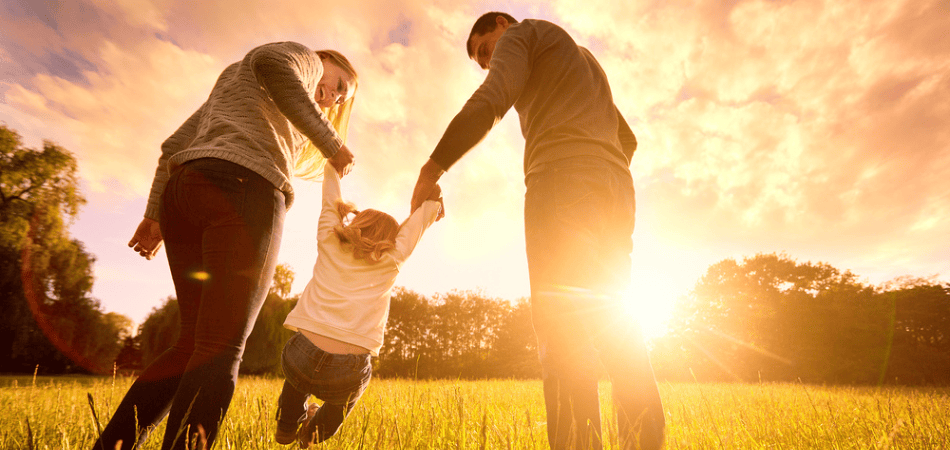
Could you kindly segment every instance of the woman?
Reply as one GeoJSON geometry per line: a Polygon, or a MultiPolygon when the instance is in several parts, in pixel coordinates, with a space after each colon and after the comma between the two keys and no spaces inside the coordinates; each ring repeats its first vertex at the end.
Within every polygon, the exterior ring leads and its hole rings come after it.
{"type": "Polygon", "coordinates": [[[353,156],[344,142],[354,92],[358,83],[357,74],[346,58],[334,51],[313,51],[298,43],[284,42],[259,46],[223,71],[206,101],[163,145],[144,217],[128,246],[150,260],[164,241],[180,310],[181,331],[178,341],[145,369],[122,400],[95,448],[135,448],[168,413],[162,449],[211,448],[232,397],[245,344],[268,291],[275,270],[284,217],[293,200],[292,175],[319,179],[326,160],[343,175],[353,166],[353,156]]]}

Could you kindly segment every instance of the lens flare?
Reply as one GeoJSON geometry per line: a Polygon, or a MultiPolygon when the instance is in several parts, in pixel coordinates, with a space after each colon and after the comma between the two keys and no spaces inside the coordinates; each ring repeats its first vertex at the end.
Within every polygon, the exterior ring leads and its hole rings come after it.
{"type": "Polygon", "coordinates": [[[200,281],[204,281],[209,280],[210,276],[207,272],[203,271],[196,271],[191,274],[192,278],[200,281]]]}

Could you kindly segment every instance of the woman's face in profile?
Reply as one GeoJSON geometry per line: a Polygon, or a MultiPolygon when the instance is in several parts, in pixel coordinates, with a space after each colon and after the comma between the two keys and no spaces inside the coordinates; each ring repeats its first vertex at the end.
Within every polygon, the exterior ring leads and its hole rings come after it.
{"type": "Polygon", "coordinates": [[[323,59],[323,75],[317,86],[317,90],[315,94],[315,100],[320,107],[326,109],[346,101],[355,94],[355,84],[352,76],[328,59],[323,59]]]}

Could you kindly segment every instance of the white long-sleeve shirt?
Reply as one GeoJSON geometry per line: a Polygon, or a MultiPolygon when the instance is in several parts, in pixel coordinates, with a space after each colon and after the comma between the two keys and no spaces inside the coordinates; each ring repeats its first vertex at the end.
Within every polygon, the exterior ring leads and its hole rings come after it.
{"type": "Polygon", "coordinates": [[[336,171],[329,167],[324,173],[322,207],[318,227],[318,255],[313,271],[313,275],[297,304],[284,322],[285,327],[292,330],[303,330],[368,349],[376,357],[383,344],[385,327],[388,317],[391,291],[401,267],[412,252],[427,228],[435,221],[441,206],[439,202],[425,201],[401,227],[396,238],[394,250],[388,252],[376,263],[363,259],[356,259],[351,252],[343,249],[340,240],[331,230],[342,222],[336,207],[337,201],[341,199],[340,180],[336,171]]]}

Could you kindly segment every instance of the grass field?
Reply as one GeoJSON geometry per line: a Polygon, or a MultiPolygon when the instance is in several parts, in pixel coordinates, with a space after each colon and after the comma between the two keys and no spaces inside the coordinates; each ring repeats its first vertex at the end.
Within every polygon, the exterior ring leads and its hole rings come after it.
{"type": "MultiPolygon", "coordinates": [[[[821,387],[787,384],[660,384],[666,410],[668,430],[666,449],[950,449],[950,388],[861,388],[821,387]]],[[[374,380],[338,435],[316,449],[547,449],[540,381],[440,381],[374,380]]],[[[103,427],[132,380],[124,378],[62,377],[0,377],[0,449],[89,449],[98,433],[87,396],[92,395],[99,420],[103,427]]],[[[281,379],[244,377],[239,384],[216,449],[284,449],[273,441],[275,405],[281,379]]],[[[159,449],[163,425],[149,439],[144,449],[159,449]]],[[[605,415],[611,408],[608,384],[600,386],[605,415]]],[[[606,420],[605,431],[616,431],[616,421],[606,420]]],[[[619,448],[614,440],[608,440],[606,448],[619,448]]]]}

